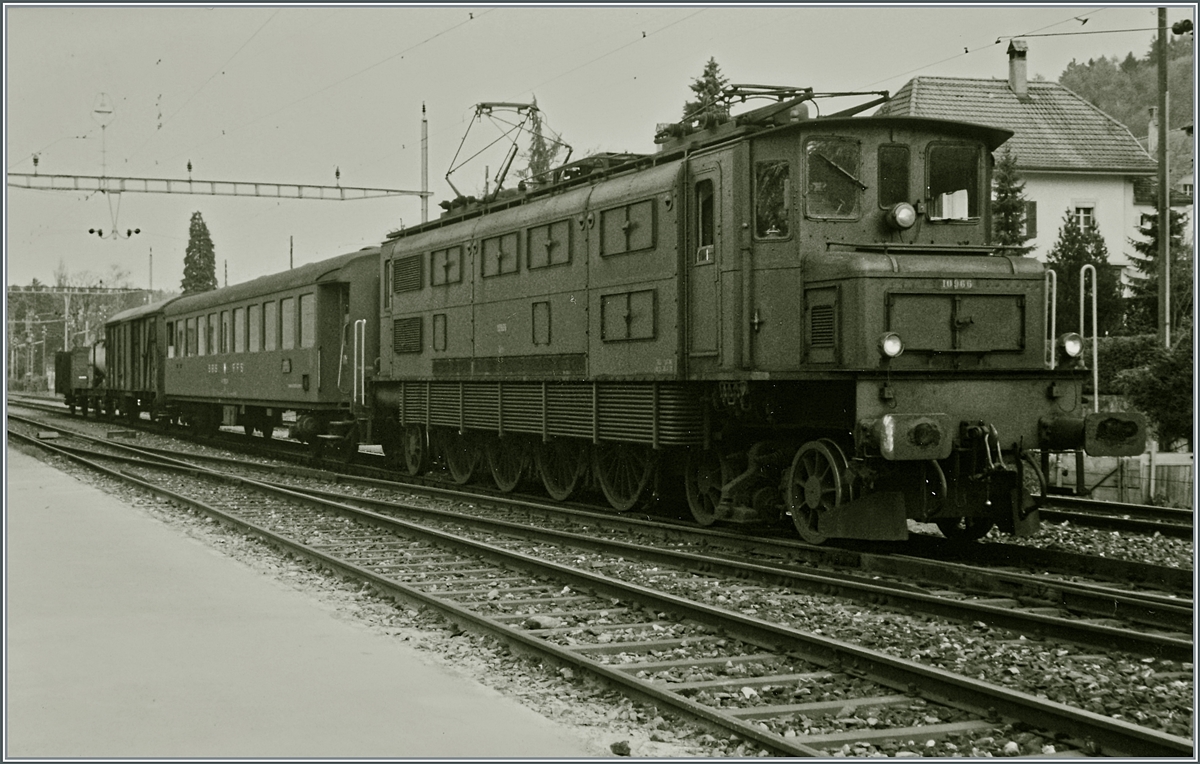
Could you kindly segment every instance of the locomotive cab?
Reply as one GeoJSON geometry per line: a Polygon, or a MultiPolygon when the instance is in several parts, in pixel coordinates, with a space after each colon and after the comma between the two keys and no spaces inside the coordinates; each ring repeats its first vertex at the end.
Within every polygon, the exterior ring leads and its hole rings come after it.
{"type": "Polygon", "coordinates": [[[803,121],[764,131],[740,143],[698,151],[690,166],[688,374],[694,379],[720,377],[714,396],[718,440],[688,473],[689,484],[721,482],[721,490],[693,491],[693,513],[724,519],[763,519],[781,507],[805,538],[819,542],[829,537],[906,538],[908,520],[936,523],[949,536],[978,537],[996,524],[1008,532],[1033,533],[1042,481],[1038,453],[1081,448],[1094,455],[1133,455],[1144,449],[1145,423],[1136,415],[1085,412],[1080,371],[1047,368],[1044,266],[989,244],[991,153],[1011,135],[1005,130],[925,119],[874,117],[803,121]]]}

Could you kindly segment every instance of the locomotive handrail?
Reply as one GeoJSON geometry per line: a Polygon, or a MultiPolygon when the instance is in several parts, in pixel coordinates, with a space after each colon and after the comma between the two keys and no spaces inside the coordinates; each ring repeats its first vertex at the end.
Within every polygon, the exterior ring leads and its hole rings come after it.
{"type": "Polygon", "coordinates": [[[366,400],[365,391],[365,343],[366,319],[357,319],[354,324],[354,385],[352,393],[352,404],[365,405],[366,400]]]}
{"type": "Polygon", "coordinates": [[[1085,326],[1085,286],[1087,279],[1087,274],[1090,270],[1092,277],[1092,292],[1091,296],[1092,310],[1092,364],[1093,386],[1093,411],[1099,413],[1098,357],[1097,308],[1098,277],[1094,265],[1086,264],[1081,267],[1079,284],[1080,294],[1080,335],[1086,337],[1085,326]]]}
{"type": "Polygon", "coordinates": [[[1049,330],[1049,369],[1054,370],[1056,366],[1056,308],[1057,286],[1057,273],[1052,269],[1046,269],[1045,274],[1046,291],[1045,298],[1046,319],[1049,330]]]}

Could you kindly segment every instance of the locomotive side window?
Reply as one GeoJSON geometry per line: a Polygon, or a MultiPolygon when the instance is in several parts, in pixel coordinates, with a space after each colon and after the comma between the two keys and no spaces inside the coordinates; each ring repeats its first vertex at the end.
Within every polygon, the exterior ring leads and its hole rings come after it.
{"type": "Polygon", "coordinates": [[[902,144],[886,144],[880,146],[878,152],[878,203],[881,208],[890,208],[899,203],[909,201],[910,170],[910,161],[909,146],[902,144]]]}
{"type": "Polygon", "coordinates": [[[697,243],[698,247],[696,258],[697,264],[713,262],[713,247],[715,243],[715,210],[714,185],[712,180],[706,179],[696,184],[695,190],[696,200],[697,243]]]}
{"type": "Polygon", "coordinates": [[[253,353],[261,351],[262,328],[261,313],[261,305],[255,304],[248,307],[247,311],[249,336],[248,341],[249,352],[253,353]]]}
{"type": "Polygon", "coordinates": [[[652,200],[647,200],[620,207],[602,211],[600,215],[600,240],[599,247],[601,256],[608,256],[655,248],[655,228],[654,205],[652,200]]]}
{"type": "Polygon", "coordinates": [[[462,246],[456,246],[433,251],[431,255],[431,285],[436,286],[449,284],[462,283],[462,246]]]}
{"type": "Polygon", "coordinates": [[[861,192],[868,187],[859,179],[861,157],[859,143],[855,140],[830,136],[811,139],[806,143],[806,165],[807,179],[806,210],[807,216],[819,218],[854,219],[859,216],[859,203],[861,192]]]}
{"type": "Polygon", "coordinates": [[[571,227],[569,221],[564,220],[549,224],[532,227],[527,231],[527,261],[529,270],[570,263],[571,258],[571,227]]]}
{"type": "Polygon", "coordinates": [[[264,350],[269,351],[273,351],[277,349],[278,345],[278,337],[277,302],[271,301],[264,304],[264,350]]]}
{"type": "Polygon", "coordinates": [[[284,350],[294,349],[296,337],[296,320],[295,299],[290,297],[282,299],[280,307],[280,319],[281,339],[280,348],[284,350]]]}
{"type": "Polygon", "coordinates": [[[931,219],[952,220],[963,220],[979,217],[980,151],[978,145],[932,144],[928,153],[928,196],[931,219]]]}
{"type": "Polygon", "coordinates": [[[244,353],[246,349],[245,320],[245,308],[234,308],[233,315],[233,352],[238,353],[244,353]]]}
{"type": "Polygon", "coordinates": [[[515,232],[485,239],[482,243],[481,267],[483,277],[489,277],[518,272],[519,258],[518,252],[519,238],[518,233],[515,232]]]}
{"type": "Polygon", "coordinates": [[[774,239],[788,237],[790,232],[790,166],[787,160],[758,161],[755,166],[755,183],[754,192],[755,214],[755,237],[774,239]]]}
{"type": "Polygon", "coordinates": [[[315,302],[313,293],[301,294],[299,299],[300,319],[299,327],[300,333],[300,348],[312,347],[315,343],[315,302]]]}

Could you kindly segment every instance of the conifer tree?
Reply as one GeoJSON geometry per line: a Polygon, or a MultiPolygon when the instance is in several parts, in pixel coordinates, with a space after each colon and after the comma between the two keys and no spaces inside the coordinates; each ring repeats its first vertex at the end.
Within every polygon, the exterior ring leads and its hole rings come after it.
{"type": "Polygon", "coordinates": [[[997,160],[993,180],[994,189],[993,220],[993,240],[996,244],[1008,246],[1007,252],[1024,256],[1034,248],[1023,246],[1027,240],[1026,211],[1027,200],[1024,194],[1025,184],[1017,171],[1017,159],[1008,146],[997,160]]]}
{"type": "Polygon", "coordinates": [[[184,276],[181,284],[182,294],[187,295],[213,290],[218,286],[215,270],[215,256],[214,247],[207,227],[200,212],[196,211],[191,217],[188,242],[184,262],[184,276]]]}
{"type": "Polygon", "coordinates": [[[727,121],[730,115],[728,105],[717,100],[729,80],[721,74],[716,58],[710,58],[700,77],[694,79],[690,87],[696,99],[684,103],[682,120],[689,124],[698,120],[701,126],[709,126],[727,121]]]}
{"type": "Polygon", "coordinates": [[[549,172],[563,147],[560,136],[552,134],[548,137],[548,130],[543,122],[541,112],[537,108],[536,95],[531,102],[534,107],[531,117],[529,130],[531,137],[529,150],[526,156],[527,162],[526,167],[518,171],[518,175],[521,179],[538,178],[549,172]]]}
{"type": "MultiPolygon", "coordinates": [[[[1126,311],[1126,330],[1132,334],[1156,332],[1158,324],[1159,270],[1159,234],[1158,213],[1147,214],[1147,224],[1137,229],[1145,240],[1129,238],[1129,243],[1137,253],[1129,256],[1138,274],[1131,279],[1131,292],[1126,311]]],[[[1183,241],[1184,213],[1170,210],[1169,242],[1171,296],[1170,301],[1171,325],[1176,327],[1193,314],[1192,271],[1193,254],[1190,245],[1183,241]]]]}
{"type": "Polygon", "coordinates": [[[1123,308],[1120,292],[1118,271],[1109,265],[1107,248],[1103,238],[1095,227],[1083,230],[1071,210],[1067,209],[1056,243],[1047,255],[1047,267],[1057,273],[1056,330],[1058,334],[1069,331],[1078,331],[1089,338],[1092,333],[1092,292],[1095,287],[1096,300],[1097,330],[1102,337],[1121,325],[1123,308]],[[1079,287],[1082,267],[1090,263],[1095,269],[1095,283],[1089,275],[1084,296],[1084,326],[1080,327],[1080,300],[1079,287]]]}

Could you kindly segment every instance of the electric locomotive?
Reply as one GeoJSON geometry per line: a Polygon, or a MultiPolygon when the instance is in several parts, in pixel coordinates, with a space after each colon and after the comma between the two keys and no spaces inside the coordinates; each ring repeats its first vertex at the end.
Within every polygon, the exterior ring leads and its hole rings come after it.
{"type": "Polygon", "coordinates": [[[1135,454],[1144,447],[1145,423],[1135,414],[1088,414],[1084,406],[1078,337],[1046,338],[1048,297],[1042,265],[989,243],[992,154],[1012,133],[991,127],[923,118],[858,115],[881,100],[825,117],[809,116],[819,94],[799,89],[733,86],[726,97],[768,95],[777,102],[716,124],[680,124],[660,129],[654,155],[601,155],[572,163],[515,192],[453,201],[438,220],[391,234],[381,247],[380,357],[369,395],[374,432],[404,471],[419,475],[438,457],[460,484],[485,471],[506,492],[532,478],[559,500],[593,484],[617,511],[633,509],[672,485],[681,485],[698,523],[792,521],[802,538],[904,539],[910,520],[937,523],[948,536],[979,537],[997,523],[1005,532],[1032,533],[1043,480],[1037,454],[1075,448],[1097,456],[1135,454]]]}

